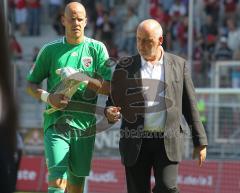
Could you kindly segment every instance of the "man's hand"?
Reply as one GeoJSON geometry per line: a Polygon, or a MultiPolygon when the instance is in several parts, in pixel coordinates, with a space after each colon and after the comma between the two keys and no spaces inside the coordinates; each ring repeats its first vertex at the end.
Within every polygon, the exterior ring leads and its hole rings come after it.
{"type": "Polygon", "coordinates": [[[111,106],[111,107],[106,108],[105,113],[105,115],[110,123],[114,123],[118,121],[119,119],[120,121],[121,115],[120,110],[122,109],[119,107],[115,107],[111,106]]]}
{"type": "Polygon", "coordinates": [[[193,159],[197,158],[197,156],[199,161],[198,163],[200,167],[201,167],[206,158],[207,153],[207,149],[205,145],[203,146],[199,146],[194,148],[193,153],[193,159]]]}
{"type": "Polygon", "coordinates": [[[49,94],[48,98],[48,102],[52,107],[57,109],[61,109],[65,108],[68,104],[69,100],[68,97],[64,96],[66,95],[60,94],[49,94]]]}

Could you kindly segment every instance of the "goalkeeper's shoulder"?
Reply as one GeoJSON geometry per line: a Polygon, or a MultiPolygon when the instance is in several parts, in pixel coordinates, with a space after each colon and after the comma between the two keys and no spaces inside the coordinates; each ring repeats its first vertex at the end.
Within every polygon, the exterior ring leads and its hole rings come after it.
{"type": "Polygon", "coordinates": [[[106,47],[104,43],[98,40],[93,39],[88,37],[85,37],[85,43],[89,45],[88,46],[93,48],[97,50],[95,51],[103,51],[101,50],[106,49],[106,47]]]}

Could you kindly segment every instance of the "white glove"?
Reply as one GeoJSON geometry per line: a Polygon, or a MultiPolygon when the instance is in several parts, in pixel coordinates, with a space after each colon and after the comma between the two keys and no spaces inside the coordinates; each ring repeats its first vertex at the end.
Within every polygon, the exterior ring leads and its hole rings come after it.
{"type": "Polygon", "coordinates": [[[71,67],[65,67],[63,68],[57,69],[56,72],[59,76],[60,75],[62,79],[69,78],[69,79],[78,81],[83,82],[87,84],[90,79],[91,81],[91,78],[79,70],[77,70],[71,67]]]}
{"type": "Polygon", "coordinates": [[[60,68],[56,70],[56,74],[60,75],[62,79],[67,78],[76,73],[79,72],[79,71],[71,67],[63,67],[65,68],[60,68]]]}

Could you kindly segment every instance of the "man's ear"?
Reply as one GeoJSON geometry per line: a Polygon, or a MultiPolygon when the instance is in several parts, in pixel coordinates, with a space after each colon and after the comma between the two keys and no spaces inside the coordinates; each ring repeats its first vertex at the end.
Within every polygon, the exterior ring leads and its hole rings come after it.
{"type": "Polygon", "coordinates": [[[163,43],[163,36],[159,37],[159,44],[162,45],[163,43]]]}
{"type": "Polygon", "coordinates": [[[65,27],[65,17],[63,16],[61,16],[61,22],[64,27],[65,27]]]}
{"type": "Polygon", "coordinates": [[[86,27],[88,19],[86,17],[85,22],[84,28],[85,27],[86,27]]]}

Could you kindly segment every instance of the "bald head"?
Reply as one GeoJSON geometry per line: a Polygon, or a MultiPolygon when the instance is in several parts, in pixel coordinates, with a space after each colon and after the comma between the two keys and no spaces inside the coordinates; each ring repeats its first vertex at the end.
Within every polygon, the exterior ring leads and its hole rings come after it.
{"type": "Polygon", "coordinates": [[[67,15],[71,14],[73,12],[80,12],[84,14],[86,17],[86,12],[85,8],[81,3],[77,2],[71,2],[65,7],[65,11],[64,14],[67,15]]]}
{"type": "Polygon", "coordinates": [[[139,31],[149,34],[153,34],[157,36],[158,37],[162,37],[163,33],[162,27],[161,26],[156,20],[152,19],[149,19],[142,21],[139,25],[137,29],[137,31],[139,31]]]}
{"type": "Polygon", "coordinates": [[[157,61],[160,57],[162,54],[162,48],[161,46],[163,42],[163,33],[161,25],[155,20],[153,19],[149,19],[142,21],[139,25],[137,29],[137,48],[139,53],[145,60],[150,61],[157,61]]]}

